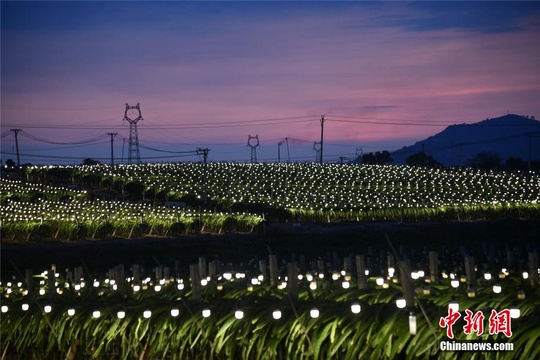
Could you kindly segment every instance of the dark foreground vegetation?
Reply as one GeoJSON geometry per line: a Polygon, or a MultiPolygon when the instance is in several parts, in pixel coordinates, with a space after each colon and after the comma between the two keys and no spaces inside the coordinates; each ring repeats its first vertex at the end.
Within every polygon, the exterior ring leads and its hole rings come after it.
{"type": "Polygon", "coordinates": [[[457,341],[470,341],[512,343],[515,350],[490,354],[495,358],[538,357],[539,285],[529,255],[538,252],[539,221],[514,221],[492,222],[330,224],[322,225],[295,224],[269,226],[266,234],[189,235],[175,238],[113,239],[72,243],[4,244],[2,250],[2,275],[13,274],[2,280],[2,305],[8,308],[2,315],[2,348],[8,359],[35,358],[62,359],[71,354],[81,359],[148,358],[260,358],[277,359],[300,358],[312,359],[329,358],[351,359],[364,358],[482,358],[489,353],[444,353],[439,350],[439,342],[448,340],[445,329],[439,328],[438,319],[447,315],[448,303],[458,302],[460,310],[483,311],[488,316],[490,310],[520,309],[520,317],[512,320],[512,336],[484,334],[480,336],[463,334],[463,317],[453,326],[457,341]],[[400,261],[405,259],[411,273],[424,275],[412,280],[413,303],[402,309],[396,307],[396,300],[405,296],[400,261]],[[429,261],[430,251],[438,254],[438,270],[433,274],[429,261]],[[410,335],[409,318],[412,311],[416,321],[416,335],[410,335]],[[466,265],[472,257],[477,266],[473,274],[467,272],[466,265]],[[27,271],[31,267],[34,275],[28,294],[27,271]],[[277,272],[271,273],[272,254],[276,257],[277,272]],[[193,278],[206,281],[204,286],[194,286],[193,278]],[[51,263],[58,275],[51,284],[51,263]],[[457,289],[451,285],[452,278],[461,280],[457,289]],[[291,272],[300,276],[297,282],[290,281],[291,272]],[[501,293],[493,293],[495,285],[501,285],[501,293]],[[364,279],[358,270],[369,270],[364,279]],[[351,312],[360,305],[360,313],[351,312]],[[312,317],[316,308],[319,317],[312,317]],[[487,272],[493,277],[486,281],[487,272]]]}

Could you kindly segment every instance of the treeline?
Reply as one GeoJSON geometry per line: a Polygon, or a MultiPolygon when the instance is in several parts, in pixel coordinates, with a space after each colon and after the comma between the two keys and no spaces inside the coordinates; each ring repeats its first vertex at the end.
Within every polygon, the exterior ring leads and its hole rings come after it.
{"type": "MultiPolygon", "coordinates": [[[[503,161],[499,154],[491,152],[480,152],[474,157],[468,160],[465,166],[479,170],[510,171],[531,171],[540,172],[540,160],[535,160],[530,162],[518,157],[510,157],[503,161]]],[[[351,163],[358,163],[370,165],[390,165],[394,162],[389,151],[385,150],[383,151],[371,152],[362,155],[351,163]]],[[[429,155],[422,151],[406,157],[406,165],[430,168],[445,168],[446,166],[441,163],[431,155],[429,155]]]]}

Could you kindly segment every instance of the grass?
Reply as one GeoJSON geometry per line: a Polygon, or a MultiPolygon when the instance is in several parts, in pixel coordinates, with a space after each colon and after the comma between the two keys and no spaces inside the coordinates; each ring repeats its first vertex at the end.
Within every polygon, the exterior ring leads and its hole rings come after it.
{"type": "MultiPolygon", "coordinates": [[[[319,288],[311,291],[306,280],[299,281],[299,298],[289,297],[287,290],[279,290],[264,281],[253,290],[246,289],[246,282],[258,272],[247,268],[246,280],[226,281],[217,276],[201,289],[201,301],[193,300],[188,279],[183,290],[176,289],[177,280],[164,282],[161,291],[153,291],[158,280],[143,280],[143,289],[134,292],[133,283],[128,283],[128,292],[123,296],[113,289],[110,282],[100,277],[98,287],[86,280],[86,286],[78,290],[75,286],[80,281],[71,281],[66,288],[63,275],[57,278],[62,294],[51,295],[32,292],[24,296],[21,289],[13,285],[8,295],[6,284],[2,284],[3,305],[8,309],[2,314],[1,345],[8,358],[61,358],[77,344],[77,358],[108,358],[112,359],[153,358],[192,359],[203,358],[320,359],[338,358],[343,359],[371,358],[392,359],[397,357],[426,358],[445,354],[439,352],[439,343],[446,339],[446,330],[436,326],[439,318],[447,315],[448,302],[454,300],[460,303],[460,309],[482,310],[488,318],[490,309],[500,310],[517,306],[521,311],[521,317],[513,322],[511,341],[501,334],[491,336],[487,332],[480,336],[466,336],[461,330],[464,323],[461,319],[453,327],[458,340],[513,342],[514,350],[510,355],[522,358],[535,358],[540,351],[536,345],[540,338],[537,323],[539,312],[537,305],[538,287],[533,288],[516,273],[498,280],[504,290],[500,295],[493,295],[490,284],[479,280],[476,298],[470,298],[465,291],[451,289],[448,279],[442,279],[439,285],[430,284],[422,279],[415,281],[415,286],[430,286],[431,294],[417,294],[414,309],[397,310],[394,301],[403,293],[399,282],[390,281],[389,289],[382,289],[374,284],[375,277],[369,277],[369,289],[361,290],[353,286],[346,290],[340,286],[342,278],[334,282],[326,271],[324,280],[317,280],[319,288]],[[410,310],[416,313],[417,335],[410,335],[408,320],[410,310]],[[527,292],[526,300],[517,300],[516,290],[522,288],[527,292]],[[350,310],[351,303],[361,304],[361,313],[353,314],[350,310]],[[271,316],[277,308],[283,315],[278,321],[271,316]],[[319,309],[319,316],[313,319],[310,313],[313,308],[319,309]],[[238,319],[234,313],[241,309],[245,317],[238,319]],[[210,309],[210,317],[202,316],[202,309],[210,309]],[[119,319],[117,311],[125,311],[125,317],[119,319]],[[27,312],[22,309],[22,303],[30,304],[27,312]],[[171,309],[177,309],[179,313],[172,317],[171,309]],[[75,309],[75,315],[68,314],[68,309],[75,309]],[[92,316],[96,310],[100,312],[99,318],[92,316]],[[51,305],[50,313],[44,310],[51,305]],[[223,289],[217,290],[221,282],[223,289]]],[[[448,358],[474,359],[486,355],[481,353],[447,353],[448,358]]],[[[495,358],[506,358],[507,352],[494,353],[495,358]]],[[[451,259],[443,258],[443,264],[451,259]]]]}

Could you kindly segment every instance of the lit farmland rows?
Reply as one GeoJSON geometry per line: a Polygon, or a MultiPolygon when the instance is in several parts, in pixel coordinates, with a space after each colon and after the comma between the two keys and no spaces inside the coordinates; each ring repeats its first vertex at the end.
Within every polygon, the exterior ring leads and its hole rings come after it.
{"type": "Polygon", "coordinates": [[[76,198],[87,193],[83,191],[74,191],[59,187],[41,187],[16,181],[3,181],[1,185],[3,200],[0,210],[3,237],[19,241],[29,236],[47,238],[66,239],[102,237],[108,235],[129,237],[147,235],[177,235],[183,232],[200,231],[202,227],[206,227],[206,231],[220,232],[235,229],[241,231],[252,231],[263,219],[258,216],[244,213],[216,213],[205,210],[200,212],[141,203],[130,203],[122,201],[86,200],[76,198]],[[70,193],[75,197],[62,201],[41,199],[40,195],[54,199],[70,193]],[[21,198],[27,196],[34,201],[13,200],[13,196],[21,198]]]}
{"type": "MultiPolygon", "coordinates": [[[[444,170],[402,166],[379,166],[375,165],[351,166],[336,164],[257,164],[209,163],[208,168],[208,194],[209,198],[226,199],[235,202],[263,202],[273,206],[297,209],[338,210],[387,208],[394,207],[432,207],[468,204],[519,203],[536,203],[540,201],[540,177],[533,175],[476,171],[471,169],[457,170],[452,169],[444,170]]],[[[114,168],[114,175],[126,181],[142,181],[146,188],[164,189],[179,194],[202,193],[204,165],[195,163],[173,164],[119,165],[114,168]]],[[[110,166],[74,167],[77,172],[97,174],[106,178],[112,174],[110,166]]]]}
{"type": "MultiPolygon", "coordinates": [[[[329,213],[342,220],[369,219],[365,212],[381,210],[398,210],[415,214],[424,209],[441,210],[452,209],[465,210],[476,207],[523,206],[537,209],[540,202],[540,177],[531,173],[484,172],[471,169],[432,169],[404,166],[381,166],[375,165],[353,166],[337,164],[260,164],[208,163],[206,186],[204,182],[204,165],[197,163],[178,163],[171,164],[118,165],[113,168],[107,165],[66,167],[80,178],[90,174],[98,176],[102,179],[110,179],[114,173],[115,181],[124,184],[135,181],[143,184],[146,189],[167,193],[169,197],[178,198],[187,194],[201,196],[206,187],[209,199],[216,203],[239,204],[259,204],[276,209],[286,209],[296,214],[329,213]]],[[[33,179],[45,176],[50,171],[49,167],[29,169],[29,177],[33,179]]]]}
{"type": "MultiPolygon", "coordinates": [[[[382,263],[366,267],[363,255],[341,265],[330,262],[306,264],[284,263],[279,267],[272,267],[273,259],[252,261],[252,266],[236,266],[215,261],[208,263],[202,258],[186,272],[161,267],[145,270],[141,267],[118,265],[105,274],[91,275],[81,267],[60,271],[53,267],[36,275],[16,276],[0,285],[2,300],[2,342],[11,344],[8,353],[17,354],[18,349],[40,356],[64,355],[72,351],[85,358],[110,357],[130,359],[143,357],[183,359],[196,357],[213,358],[251,358],[272,359],[287,358],[310,359],[329,358],[352,359],[371,357],[391,359],[405,351],[408,357],[420,358],[437,355],[440,341],[448,340],[447,333],[437,322],[450,311],[481,310],[488,316],[491,310],[509,310],[512,333],[510,339],[503,333],[463,334],[463,320],[453,325],[456,340],[513,342],[512,356],[534,359],[537,355],[538,279],[538,267],[493,268],[491,272],[472,265],[472,271],[453,271],[446,258],[439,259],[448,269],[433,272],[431,264],[416,265],[412,270],[409,261],[382,263]],[[410,281],[412,291],[407,294],[403,281],[410,281]]],[[[471,353],[459,353],[460,358],[474,358],[471,353]]]]}

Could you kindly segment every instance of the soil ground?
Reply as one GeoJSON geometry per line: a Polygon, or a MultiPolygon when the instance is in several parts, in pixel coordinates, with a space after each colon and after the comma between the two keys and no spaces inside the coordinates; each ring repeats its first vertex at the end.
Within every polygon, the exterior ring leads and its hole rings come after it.
{"type": "Polygon", "coordinates": [[[90,272],[103,272],[119,264],[129,265],[137,263],[150,268],[160,265],[174,268],[175,264],[185,268],[198,261],[199,256],[205,256],[207,261],[218,259],[226,263],[245,264],[259,258],[266,258],[270,252],[278,255],[279,260],[289,261],[303,254],[306,259],[331,258],[335,252],[340,259],[349,255],[388,252],[392,251],[387,236],[396,250],[407,248],[457,254],[467,251],[480,257],[485,256],[487,248],[494,254],[503,255],[508,247],[518,249],[525,255],[527,251],[540,250],[540,220],[507,220],[502,221],[398,223],[392,222],[380,223],[284,224],[267,224],[265,233],[247,234],[209,234],[189,235],[172,238],[144,238],[134,239],[108,238],[99,240],[72,242],[57,242],[9,243],[3,240],[1,246],[1,276],[3,280],[17,274],[22,275],[26,269],[33,269],[34,273],[49,268],[51,264],[56,264],[59,270],[83,265],[90,272]]]}

